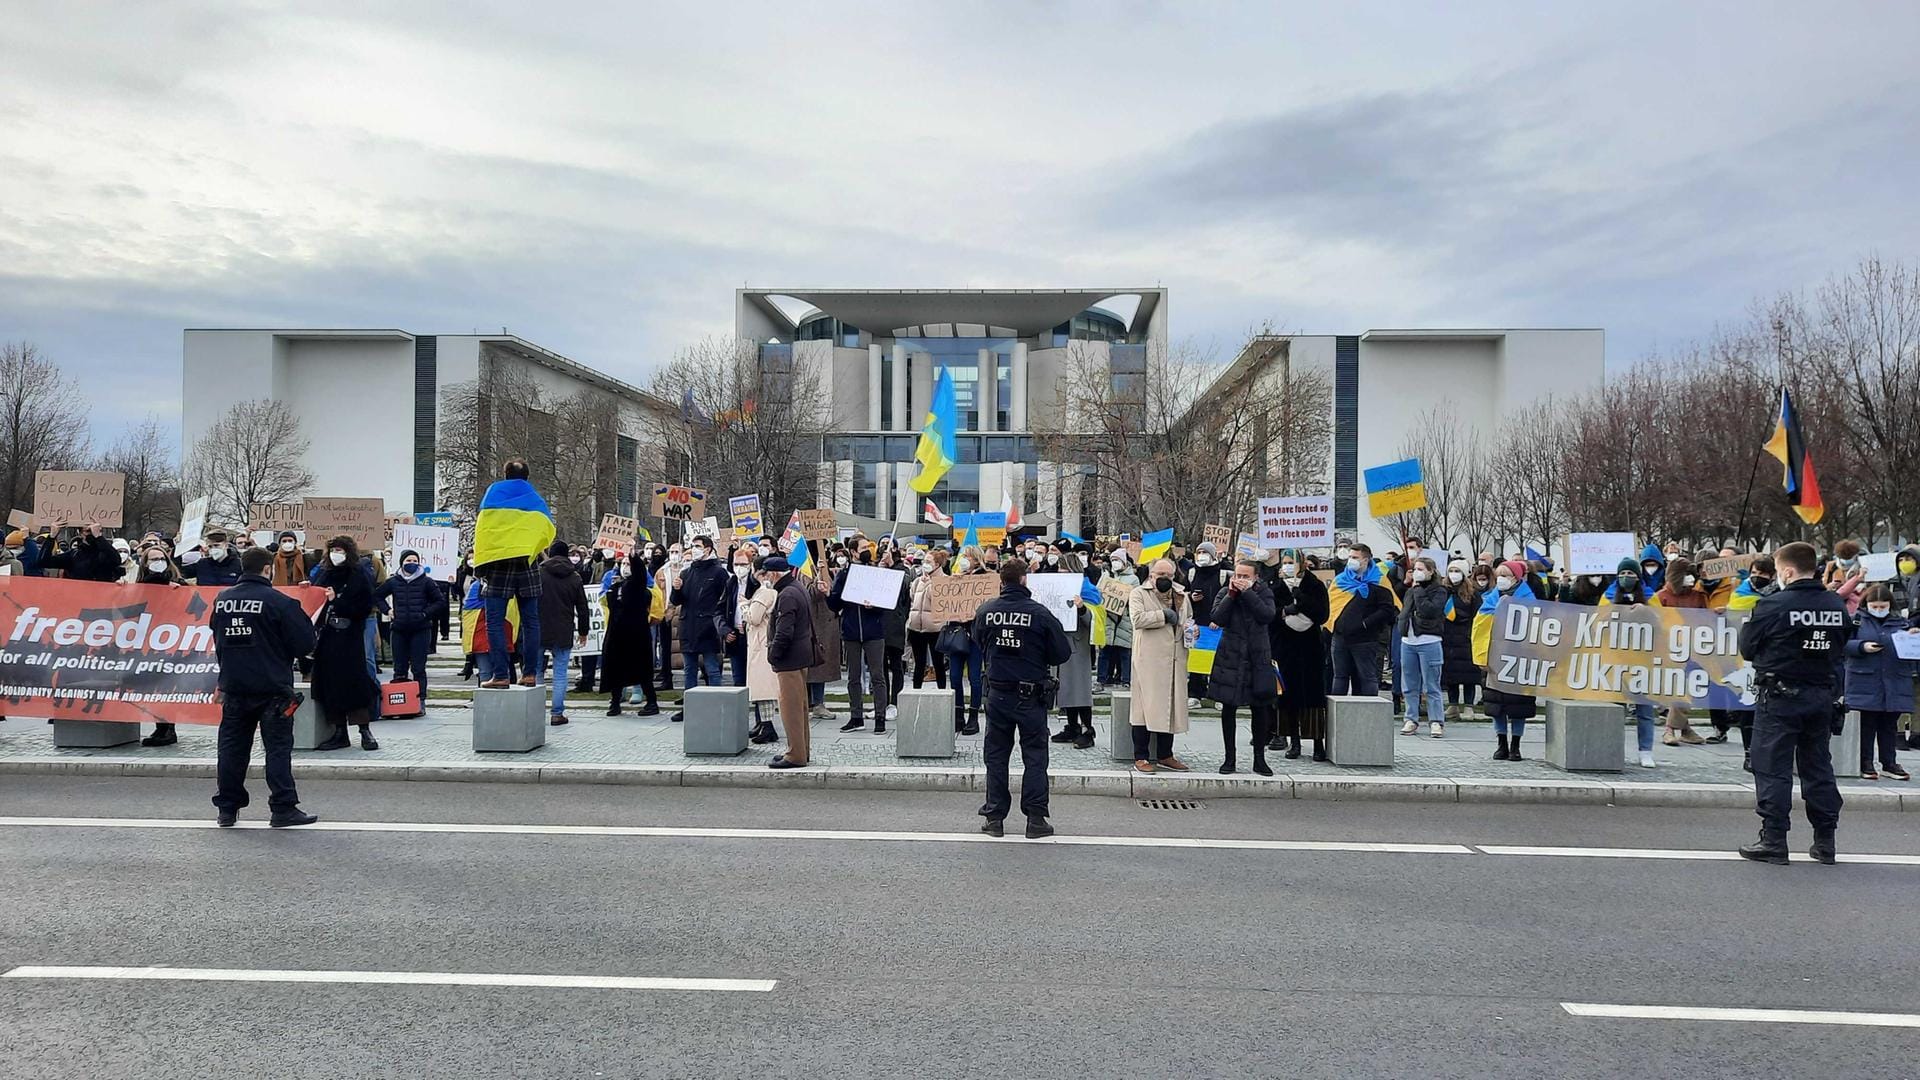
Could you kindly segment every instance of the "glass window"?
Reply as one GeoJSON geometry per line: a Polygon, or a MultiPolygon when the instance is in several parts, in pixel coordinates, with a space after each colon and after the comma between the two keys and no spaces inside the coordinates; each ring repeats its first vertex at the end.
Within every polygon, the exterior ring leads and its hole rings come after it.
{"type": "Polygon", "coordinates": [[[843,347],[852,348],[860,348],[860,341],[861,331],[856,327],[849,325],[841,324],[841,340],[843,347]]]}
{"type": "Polygon", "coordinates": [[[1117,374],[1145,374],[1147,370],[1146,345],[1114,344],[1110,350],[1110,370],[1117,374]]]}
{"type": "Polygon", "coordinates": [[[1001,415],[1010,403],[1011,353],[1015,339],[965,337],[942,338],[903,337],[898,340],[910,354],[916,353],[929,354],[934,364],[934,383],[938,381],[939,371],[943,369],[951,373],[955,386],[957,411],[963,430],[980,430],[979,405],[981,394],[980,350],[984,348],[993,353],[995,366],[992,376],[1001,377],[1001,415]]]}
{"type": "Polygon", "coordinates": [[[981,440],[979,436],[960,436],[956,438],[957,463],[975,464],[981,461],[981,440]]]}
{"type": "Polygon", "coordinates": [[[894,365],[889,358],[883,356],[881,363],[880,404],[881,426],[883,430],[890,430],[893,425],[893,399],[894,365]]]}
{"type": "Polygon", "coordinates": [[[1009,436],[989,436],[984,439],[985,444],[982,460],[999,462],[1016,460],[1018,440],[1009,436]]]}
{"type": "Polygon", "coordinates": [[[854,468],[853,513],[864,516],[876,516],[878,511],[881,467],[876,463],[862,461],[857,463],[854,468]]]}
{"type": "Polygon", "coordinates": [[[1119,401],[1139,402],[1144,400],[1145,374],[1113,374],[1111,380],[1114,397],[1119,401]]]}
{"type": "Polygon", "coordinates": [[[918,436],[889,436],[885,438],[886,458],[891,461],[913,461],[918,442],[918,436]]]}
{"type": "Polygon", "coordinates": [[[975,464],[960,464],[952,468],[942,479],[930,496],[946,515],[979,511],[979,466],[975,464]]]}

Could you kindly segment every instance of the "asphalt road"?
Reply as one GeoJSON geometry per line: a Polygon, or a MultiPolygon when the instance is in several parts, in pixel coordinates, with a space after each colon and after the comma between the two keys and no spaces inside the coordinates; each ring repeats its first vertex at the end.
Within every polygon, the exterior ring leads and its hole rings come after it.
{"type": "MultiPolygon", "coordinates": [[[[776,980],[771,992],[0,978],[0,1075],[27,1077],[1159,1076],[1910,1077],[1920,1073],[1920,1029],[1571,1016],[1561,1002],[1920,1013],[1913,929],[1920,865],[1763,866],[1717,861],[1487,855],[1477,844],[1723,850],[1751,837],[1756,819],[1743,812],[1217,800],[1191,811],[1150,811],[1124,799],[1055,799],[1055,823],[1071,835],[1467,845],[1448,854],[866,839],[0,826],[0,973],[28,965],[542,974],[776,980]]],[[[934,834],[973,830],[976,796],[906,793],[318,782],[302,785],[306,806],[331,821],[894,831],[934,834]]],[[[0,776],[0,816],[211,820],[207,781],[0,776]]],[[[1842,851],[1920,855],[1920,816],[1877,813],[1843,822],[1842,851]]]]}

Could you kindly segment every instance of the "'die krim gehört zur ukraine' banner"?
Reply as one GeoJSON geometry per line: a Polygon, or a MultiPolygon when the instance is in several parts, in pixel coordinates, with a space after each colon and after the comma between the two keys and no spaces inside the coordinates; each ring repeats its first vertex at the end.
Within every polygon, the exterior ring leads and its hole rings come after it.
{"type": "Polygon", "coordinates": [[[1502,691],[1545,699],[1616,702],[1694,708],[1751,709],[1754,703],[1754,671],[1739,655],[1738,632],[1748,613],[1644,606],[1587,606],[1549,602],[1502,600],[1493,617],[1488,653],[1487,684],[1502,691]]]}

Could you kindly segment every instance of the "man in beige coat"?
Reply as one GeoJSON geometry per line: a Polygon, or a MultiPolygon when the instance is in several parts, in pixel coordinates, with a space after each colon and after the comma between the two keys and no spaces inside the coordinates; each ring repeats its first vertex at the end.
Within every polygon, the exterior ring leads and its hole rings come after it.
{"type": "Polygon", "coordinates": [[[1191,605],[1185,590],[1174,581],[1176,567],[1170,559],[1155,560],[1145,582],[1131,591],[1128,608],[1133,631],[1130,718],[1135,751],[1135,770],[1147,774],[1160,769],[1185,773],[1190,767],[1172,754],[1173,736],[1188,731],[1189,721],[1186,690],[1188,673],[1186,632],[1192,621],[1191,605]]]}

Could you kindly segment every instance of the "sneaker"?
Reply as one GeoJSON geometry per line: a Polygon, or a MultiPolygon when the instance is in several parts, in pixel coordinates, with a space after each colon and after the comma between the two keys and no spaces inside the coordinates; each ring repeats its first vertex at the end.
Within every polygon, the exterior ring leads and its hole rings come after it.
{"type": "Polygon", "coordinates": [[[1677,732],[1671,729],[1668,729],[1662,734],[1661,741],[1663,745],[1672,746],[1676,746],[1680,745],[1680,739],[1677,732]]]}
{"type": "Polygon", "coordinates": [[[1435,721],[1430,724],[1430,734],[1432,738],[1438,739],[1444,737],[1444,727],[1441,722],[1435,721]]]}
{"type": "Polygon", "coordinates": [[[1412,735],[1417,733],[1418,729],[1418,722],[1412,719],[1406,719],[1400,732],[1401,735],[1412,735]]]}
{"type": "Polygon", "coordinates": [[[897,706],[890,705],[886,707],[884,719],[889,722],[897,720],[898,716],[897,710],[897,706]]]}
{"type": "Polygon", "coordinates": [[[1656,767],[1653,755],[1651,751],[1639,751],[1639,766],[1650,769],[1656,767]]]}
{"type": "Polygon", "coordinates": [[[1176,772],[1189,772],[1191,767],[1176,757],[1170,756],[1158,760],[1157,767],[1176,772]]]}
{"type": "Polygon", "coordinates": [[[550,719],[550,726],[562,726],[569,723],[569,719],[563,714],[553,714],[550,719]]]}
{"type": "Polygon", "coordinates": [[[860,718],[854,718],[840,728],[839,730],[844,733],[863,729],[865,725],[864,719],[860,718]]]}
{"type": "Polygon", "coordinates": [[[1705,737],[1703,741],[1708,744],[1720,744],[1728,742],[1728,733],[1724,732],[1718,732],[1714,735],[1705,737]]]}
{"type": "Polygon", "coordinates": [[[810,718],[817,719],[829,719],[833,718],[833,714],[823,705],[819,705],[811,706],[808,714],[810,718]]]}
{"type": "Polygon", "coordinates": [[[1890,777],[1903,781],[1910,781],[1911,777],[1910,773],[1902,766],[1896,764],[1883,766],[1880,771],[1890,777]]]}
{"type": "Polygon", "coordinates": [[[1200,708],[1201,704],[1200,700],[1189,696],[1187,703],[1189,710],[1197,709],[1200,708]]]}
{"type": "Polygon", "coordinates": [[[1863,768],[1860,777],[1861,780],[1870,781],[1877,781],[1880,777],[1879,773],[1871,768],[1863,768]]]}

